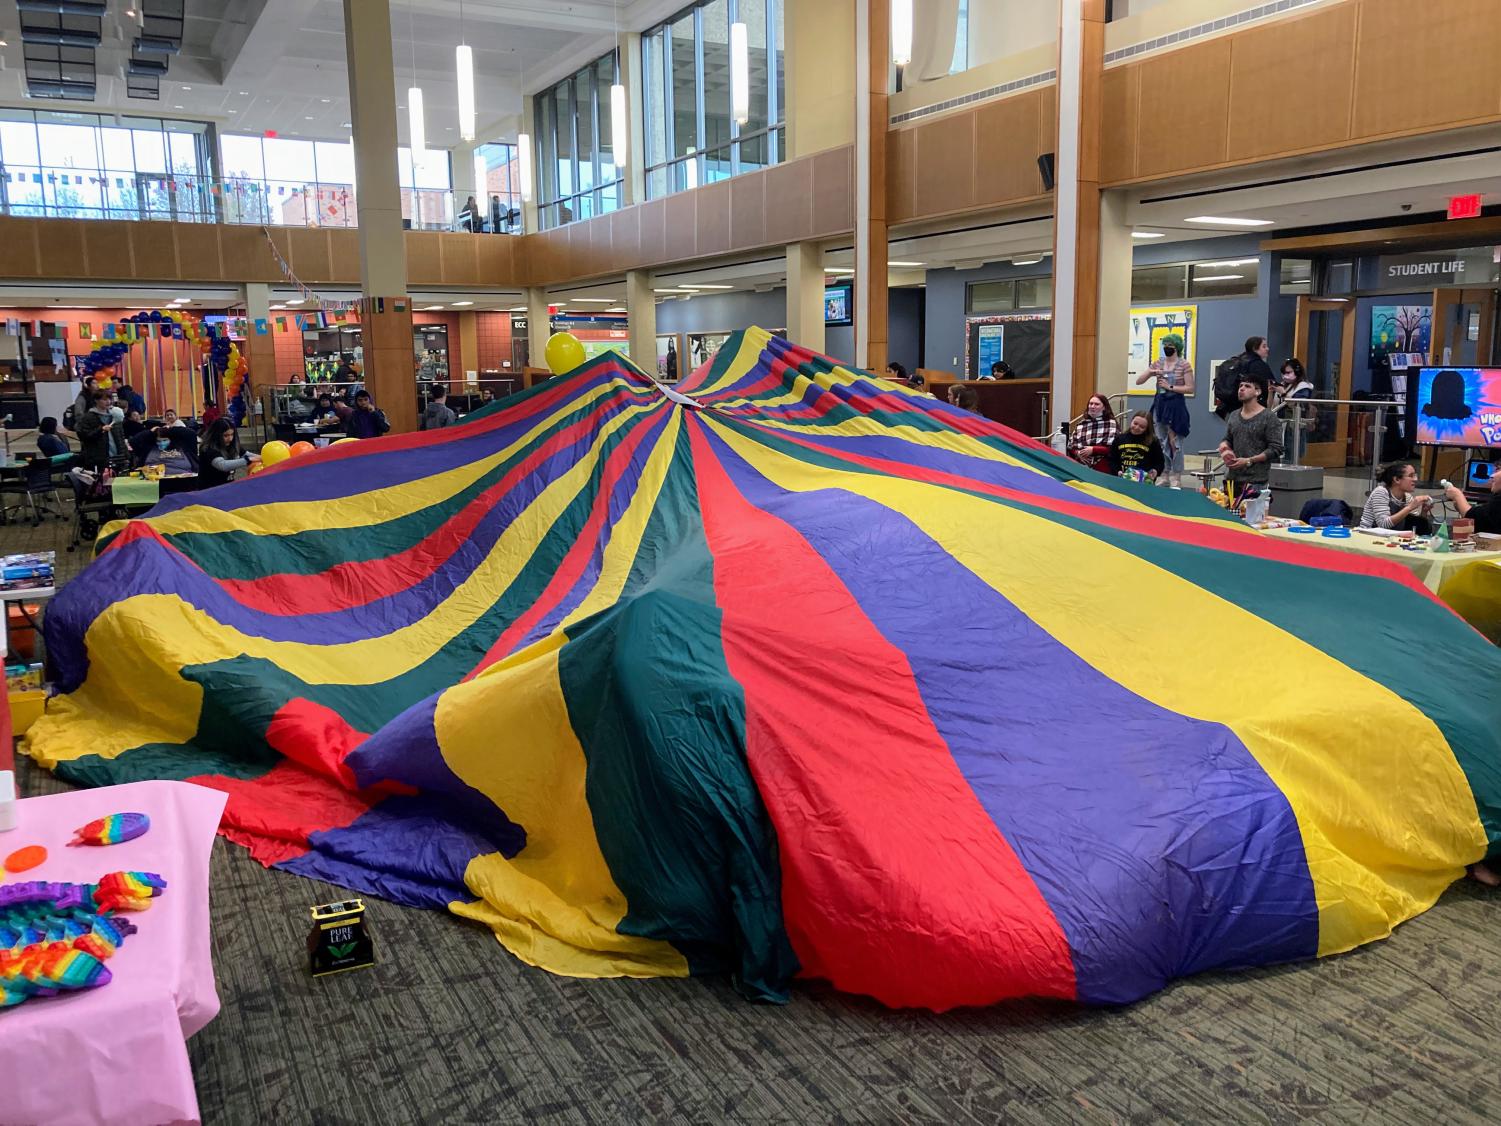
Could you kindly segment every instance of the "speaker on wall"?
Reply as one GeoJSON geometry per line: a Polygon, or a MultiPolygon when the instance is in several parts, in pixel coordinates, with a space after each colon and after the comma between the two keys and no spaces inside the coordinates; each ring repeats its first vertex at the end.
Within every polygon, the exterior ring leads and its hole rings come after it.
{"type": "Polygon", "coordinates": [[[1045,191],[1053,191],[1055,184],[1055,153],[1046,153],[1040,155],[1037,162],[1045,191]]]}

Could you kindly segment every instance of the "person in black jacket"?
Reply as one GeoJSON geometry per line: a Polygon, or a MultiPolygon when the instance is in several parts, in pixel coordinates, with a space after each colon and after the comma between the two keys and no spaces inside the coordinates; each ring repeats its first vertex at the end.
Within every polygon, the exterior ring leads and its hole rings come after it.
{"type": "Polygon", "coordinates": [[[1145,411],[1137,411],[1132,416],[1126,428],[1119,433],[1111,444],[1109,452],[1109,465],[1112,473],[1120,474],[1124,471],[1141,470],[1149,481],[1155,481],[1164,470],[1165,462],[1162,446],[1153,432],[1151,415],[1145,411]]]}
{"type": "Polygon", "coordinates": [[[1451,484],[1445,488],[1445,495],[1460,518],[1473,518],[1475,533],[1501,534],[1501,468],[1492,465],[1489,481],[1490,498],[1483,503],[1472,505],[1461,489],[1451,484]]]}
{"type": "MultiPolygon", "coordinates": [[[[1238,384],[1247,376],[1261,380],[1262,387],[1270,387],[1275,381],[1266,358],[1270,350],[1266,338],[1259,336],[1251,336],[1245,341],[1245,352],[1231,361],[1227,361],[1216,371],[1214,380],[1215,414],[1223,420],[1230,412],[1240,408],[1238,397],[1238,384]]],[[[1269,405],[1264,394],[1259,401],[1264,407],[1269,405]]]]}

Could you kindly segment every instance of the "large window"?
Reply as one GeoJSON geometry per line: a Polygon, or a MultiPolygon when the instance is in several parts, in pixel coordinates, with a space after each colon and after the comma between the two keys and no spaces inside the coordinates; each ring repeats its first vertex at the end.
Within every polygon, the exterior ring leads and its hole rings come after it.
{"type": "Polygon", "coordinates": [[[484,216],[485,228],[493,233],[522,233],[519,160],[515,143],[491,142],[479,145],[475,152],[475,173],[480,205],[484,216]]]}
{"type": "Polygon", "coordinates": [[[0,203],[8,214],[80,218],[212,220],[213,212],[207,123],[42,110],[0,109],[0,203]]]}
{"type": "Polygon", "coordinates": [[[646,192],[653,198],[780,162],[785,152],[785,105],[783,0],[702,0],[642,36],[644,114],[646,133],[646,192]],[[735,121],[731,102],[730,25],[746,23],[749,52],[749,116],[744,124],[735,121]]]}
{"type": "Polygon", "coordinates": [[[621,207],[622,175],[614,160],[610,89],[618,80],[617,54],[612,51],[535,97],[539,190],[538,214],[541,227],[548,228],[610,212],[621,207]]]}
{"type": "Polygon", "coordinates": [[[1147,304],[1191,298],[1195,299],[1254,295],[1258,290],[1260,258],[1240,258],[1213,261],[1137,267],[1133,269],[1131,299],[1133,304],[1147,304]]]}
{"type": "MultiPolygon", "coordinates": [[[[356,226],[354,153],[351,144],[225,133],[220,140],[223,179],[220,187],[225,221],[312,226],[356,226]]],[[[406,146],[397,149],[403,218],[413,228],[451,229],[457,214],[452,197],[449,152],[428,148],[423,159],[415,162],[406,146]]]]}

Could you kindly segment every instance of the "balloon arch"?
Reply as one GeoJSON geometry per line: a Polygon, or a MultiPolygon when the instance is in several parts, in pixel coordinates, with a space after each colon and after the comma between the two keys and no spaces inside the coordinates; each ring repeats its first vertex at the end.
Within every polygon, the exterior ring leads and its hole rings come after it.
{"type": "Polygon", "coordinates": [[[205,325],[190,313],[174,309],[144,311],[124,318],[115,329],[125,337],[99,341],[78,362],[80,376],[92,375],[107,389],[119,375],[123,365],[126,379],[131,379],[131,349],[139,342],[147,345],[141,361],[142,384],[156,405],[164,407],[170,397],[176,400],[180,414],[183,403],[180,384],[184,373],[177,342],[185,342],[191,358],[196,348],[198,362],[186,364],[190,390],[187,401],[187,413],[194,413],[203,395],[193,387],[193,372],[206,370],[214,381],[208,385],[216,399],[222,399],[231,418],[239,425],[245,414],[248,364],[242,352],[223,326],[205,325]],[[166,341],[173,341],[170,355],[172,383],[168,384],[166,341]],[[153,364],[151,341],[157,345],[153,364]]]}

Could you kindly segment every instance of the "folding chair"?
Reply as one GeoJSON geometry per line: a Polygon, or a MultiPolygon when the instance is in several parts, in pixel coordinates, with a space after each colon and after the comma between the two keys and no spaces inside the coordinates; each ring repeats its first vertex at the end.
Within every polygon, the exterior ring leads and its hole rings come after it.
{"type": "Polygon", "coordinates": [[[62,502],[50,459],[39,457],[28,462],[23,472],[21,494],[31,512],[33,527],[40,526],[43,512],[50,513],[60,520],[67,518],[62,509],[62,502]],[[50,504],[45,500],[49,495],[52,499],[50,504]]]}

